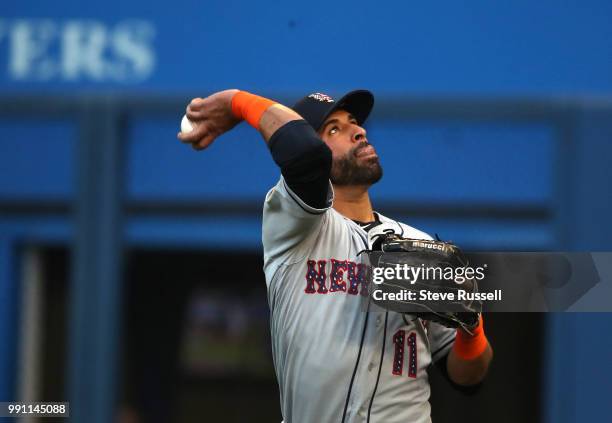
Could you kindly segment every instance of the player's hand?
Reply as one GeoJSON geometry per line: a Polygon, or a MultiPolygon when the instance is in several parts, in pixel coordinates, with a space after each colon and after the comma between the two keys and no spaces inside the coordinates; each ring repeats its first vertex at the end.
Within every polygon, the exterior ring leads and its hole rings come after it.
{"type": "Polygon", "coordinates": [[[194,129],[188,133],[179,132],[177,136],[179,140],[184,143],[189,144],[196,150],[201,150],[206,148],[218,137],[231,129],[241,121],[233,115],[231,108],[231,102],[234,95],[239,90],[233,89],[218,92],[206,98],[194,98],[187,107],[186,112],[187,117],[193,124],[194,129]]]}

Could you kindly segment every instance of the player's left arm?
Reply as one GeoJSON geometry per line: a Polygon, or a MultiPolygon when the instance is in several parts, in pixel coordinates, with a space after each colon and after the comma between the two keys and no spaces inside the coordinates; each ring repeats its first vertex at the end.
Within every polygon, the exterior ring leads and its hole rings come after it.
{"type": "Polygon", "coordinates": [[[481,318],[478,326],[473,331],[473,335],[460,328],[457,331],[455,341],[446,361],[448,375],[452,382],[458,385],[465,386],[475,385],[481,382],[485,377],[493,357],[493,350],[485,335],[484,330],[483,322],[481,318]]]}

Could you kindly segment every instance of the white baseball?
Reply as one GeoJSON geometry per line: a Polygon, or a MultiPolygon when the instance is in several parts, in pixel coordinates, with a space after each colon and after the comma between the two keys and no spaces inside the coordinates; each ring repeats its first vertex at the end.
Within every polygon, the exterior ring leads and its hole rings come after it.
{"type": "Polygon", "coordinates": [[[194,124],[188,119],[186,115],[184,115],[181,121],[181,132],[186,133],[191,132],[194,128],[194,124]]]}

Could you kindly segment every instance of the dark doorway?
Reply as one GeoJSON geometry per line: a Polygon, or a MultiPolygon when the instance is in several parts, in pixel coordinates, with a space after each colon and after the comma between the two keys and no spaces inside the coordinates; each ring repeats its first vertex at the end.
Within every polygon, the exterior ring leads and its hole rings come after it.
{"type": "Polygon", "coordinates": [[[437,423],[452,422],[541,423],[541,418],[543,364],[544,321],[545,315],[541,313],[490,313],[485,316],[485,329],[494,351],[494,357],[487,378],[479,390],[472,395],[467,395],[452,388],[448,382],[443,379],[435,367],[429,372],[432,389],[432,420],[437,423]]]}
{"type": "Polygon", "coordinates": [[[278,390],[272,363],[269,333],[269,313],[261,254],[230,254],[201,252],[134,251],[128,255],[125,280],[126,292],[124,312],[123,356],[124,392],[120,411],[125,420],[143,422],[173,422],[182,423],[214,421],[233,422],[281,422],[278,390]]]}

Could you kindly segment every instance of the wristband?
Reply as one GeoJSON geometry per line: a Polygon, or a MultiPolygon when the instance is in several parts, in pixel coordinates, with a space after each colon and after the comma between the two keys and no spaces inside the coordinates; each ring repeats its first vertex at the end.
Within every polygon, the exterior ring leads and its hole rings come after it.
{"type": "Polygon", "coordinates": [[[277,104],[277,103],[269,99],[252,94],[245,91],[238,91],[232,98],[231,106],[233,115],[238,119],[245,120],[256,129],[259,130],[259,121],[266,110],[273,105],[277,104]]]}
{"type": "Polygon", "coordinates": [[[487,348],[488,342],[484,332],[482,315],[480,316],[478,325],[474,330],[472,335],[458,328],[453,348],[456,355],[462,359],[469,360],[479,357],[487,348]]]}

